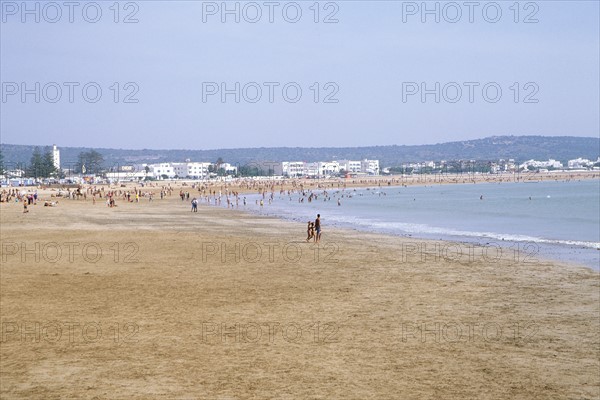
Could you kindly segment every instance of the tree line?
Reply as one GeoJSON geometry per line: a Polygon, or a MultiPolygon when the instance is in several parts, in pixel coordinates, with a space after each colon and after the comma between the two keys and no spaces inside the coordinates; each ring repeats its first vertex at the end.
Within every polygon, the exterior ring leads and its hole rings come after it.
{"type": "MultiPolygon", "coordinates": [[[[47,147],[42,150],[38,147],[35,147],[30,159],[29,164],[16,169],[22,169],[26,177],[38,179],[47,178],[64,178],[64,173],[55,166],[53,153],[51,148],[47,147]]],[[[104,158],[99,152],[92,150],[87,152],[81,152],[78,156],[78,161],[70,168],[65,168],[76,174],[90,174],[94,175],[102,173],[103,168],[104,158]]],[[[0,175],[4,175],[7,172],[2,152],[0,152],[0,175]]]]}
{"type": "Polygon", "coordinates": [[[30,162],[25,171],[25,172],[28,177],[38,178],[42,178],[59,177],[59,171],[55,166],[52,151],[50,148],[46,148],[43,153],[37,146],[34,150],[30,160],[30,162]]]}

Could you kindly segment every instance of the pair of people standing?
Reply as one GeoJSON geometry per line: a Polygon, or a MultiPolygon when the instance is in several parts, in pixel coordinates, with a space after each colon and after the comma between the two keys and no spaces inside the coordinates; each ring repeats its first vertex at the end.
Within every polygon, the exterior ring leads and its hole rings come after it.
{"type": "Polygon", "coordinates": [[[308,224],[307,233],[307,237],[306,241],[308,242],[311,238],[315,238],[314,239],[315,244],[320,242],[321,234],[321,229],[320,214],[317,214],[317,217],[314,223],[309,221],[308,224]]]}

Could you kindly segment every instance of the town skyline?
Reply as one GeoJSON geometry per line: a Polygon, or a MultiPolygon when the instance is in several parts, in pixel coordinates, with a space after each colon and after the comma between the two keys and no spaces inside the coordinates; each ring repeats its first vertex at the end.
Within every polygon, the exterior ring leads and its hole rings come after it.
{"type": "MultiPolygon", "coordinates": [[[[187,159],[213,162],[220,158],[233,164],[242,165],[258,161],[301,161],[310,162],[328,160],[344,160],[379,159],[382,167],[389,167],[408,162],[421,162],[435,160],[480,160],[515,159],[522,162],[532,159],[541,160],[555,159],[565,163],[579,157],[595,160],[600,154],[600,138],[589,137],[585,138],[568,136],[562,137],[540,136],[493,136],[467,141],[454,141],[429,145],[405,145],[358,147],[321,147],[251,148],[200,150],[189,149],[169,150],[165,149],[157,150],[112,149],[83,147],[71,147],[55,142],[61,150],[61,159],[66,163],[77,163],[80,152],[96,151],[101,153],[106,163],[115,165],[148,164],[167,162],[182,162],[187,159]]],[[[0,149],[4,162],[28,163],[36,146],[42,149],[52,147],[46,146],[0,144],[0,149]]]]}
{"type": "Polygon", "coordinates": [[[89,152],[80,152],[78,163],[61,166],[60,149],[54,144],[51,149],[47,148],[43,156],[37,146],[29,165],[11,165],[12,169],[5,169],[3,160],[0,160],[0,179],[3,184],[31,185],[40,182],[80,183],[86,182],[137,182],[171,180],[207,180],[229,178],[271,177],[284,178],[353,178],[401,175],[478,174],[512,174],[526,172],[551,172],[600,171],[600,155],[595,161],[580,157],[566,161],[566,166],[560,161],[551,158],[545,161],[531,159],[521,163],[511,158],[486,161],[478,160],[435,160],[403,163],[392,167],[380,168],[379,160],[335,160],[310,162],[298,161],[256,161],[242,166],[229,163],[220,158],[216,162],[186,160],[182,162],[145,163],[124,165],[105,165],[101,154],[93,150],[89,152]]]}

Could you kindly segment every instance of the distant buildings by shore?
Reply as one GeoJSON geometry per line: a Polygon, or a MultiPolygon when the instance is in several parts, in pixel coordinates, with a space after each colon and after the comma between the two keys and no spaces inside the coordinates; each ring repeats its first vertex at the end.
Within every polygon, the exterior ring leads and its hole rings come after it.
{"type": "Polygon", "coordinates": [[[529,160],[519,164],[513,159],[500,159],[496,161],[472,160],[448,160],[405,163],[399,166],[384,168],[382,174],[412,174],[417,173],[422,174],[433,173],[431,174],[446,173],[489,173],[493,174],[504,173],[515,173],[521,171],[534,171],[542,172],[554,170],[600,170],[600,156],[596,161],[580,158],[569,160],[566,168],[561,161],[550,159],[546,161],[529,160]]]}
{"type": "MultiPolygon", "coordinates": [[[[472,160],[452,160],[409,162],[400,165],[381,169],[379,160],[364,159],[360,160],[339,160],[308,162],[304,161],[256,161],[241,165],[233,165],[220,159],[216,162],[198,162],[187,159],[183,162],[167,162],[148,164],[114,165],[110,167],[97,168],[94,174],[85,166],[76,164],[75,168],[61,168],[60,150],[54,144],[51,151],[53,164],[59,172],[56,176],[45,178],[45,180],[70,180],[74,182],[106,180],[114,182],[121,181],[163,180],[183,179],[200,180],[227,177],[268,177],[301,178],[357,177],[366,176],[393,175],[475,173],[501,174],[505,173],[563,171],[600,170],[600,157],[595,161],[583,158],[568,160],[565,167],[563,162],[553,159],[545,161],[529,160],[519,164],[513,159],[500,159],[496,161],[472,160]]],[[[24,166],[1,171],[0,180],[4,186],[10,182],[29,178],[27,168],[24,166]]]]}
{"type": "Polygon", "coordinates": [[[364,175],[379,175],[379,160],[371,160],[365,159],[360,161],[344,160],[338,160],[323,162],[305,162],[301,161],[287,162],[272,162],[266,161],[250,162],[242,166],[235,166],[229,163],[191,162],[171,162],[152,164],[144,164],[119,167],[117,171],[106,172],[107,179],[144,179],[148,178],[157,180],[170,179],[205,179],[218,176],[235,176],[239,174],[246,176],[264,176],[301,177],[316,178],[343,175],[351,175],[355,176],[364,175]]]}
{"type": "Polygon", "coordinates": [[[358,174],[361,175],[380,175],[379,160],[372,160],[364,159],[362,160],[341,160],[310,162],[296,161],[292,162],[288,161],[279,163],[274,163],[274,174],[289,177],[322,177],[338,175],[358,174]]]}
{"type": "MultiPolygon", "coordinates": [[[[562,162],[552,159],[545,161],[537,161],[532,159],[525,162],[518,167],[523,170],[527,169],[530,170],[560,170],[565,168],[562,162]]],[[[567,161],[567,169],[571,170],[575,170],[600,169],[600,156],[596,161],[580,158],[575,159],[567,161]]]]}

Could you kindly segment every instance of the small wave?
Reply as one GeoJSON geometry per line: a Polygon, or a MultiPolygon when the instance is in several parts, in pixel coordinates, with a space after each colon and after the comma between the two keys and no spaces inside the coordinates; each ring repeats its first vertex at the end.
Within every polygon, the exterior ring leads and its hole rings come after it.
{"type": "Polygon", "coordinates": [[[570,240],[549,239],[526,235],[510,234],[506,234],[491,232],[463,231],[432,226],[424,224],[403,223],[395,222],[382,222],[357,218],[337,217],[331,217],[335,222],[369,228],[374,230],[378,230],[407,233],[416,235],[421,234],[448,236],[486,238],[514,242],[528,242],[561,245],[576,246],[596,249],[600,249],[600,242],[593,242],[570,240]]]}

